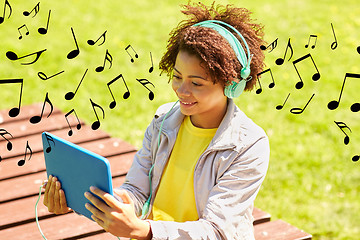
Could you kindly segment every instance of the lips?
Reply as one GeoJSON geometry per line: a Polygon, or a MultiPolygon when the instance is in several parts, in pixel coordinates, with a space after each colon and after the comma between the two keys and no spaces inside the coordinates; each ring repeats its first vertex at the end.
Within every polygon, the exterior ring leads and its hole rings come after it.
{"type": "Polygon", "coordinates": [[[186,101],[180,100],[180,104],[184,106],[188,106],[186,107],[192,106],[196,104],[196,102],[188,101],[186,101]]]}

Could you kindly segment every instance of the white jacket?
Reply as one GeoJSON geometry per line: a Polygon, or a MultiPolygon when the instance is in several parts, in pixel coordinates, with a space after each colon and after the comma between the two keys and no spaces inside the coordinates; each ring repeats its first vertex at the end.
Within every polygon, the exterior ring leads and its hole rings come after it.
{"type": "MultiPolygon", "coordinates": [[[[269,142],[265,132],[250,119],[229,99],[226,113],[214,137],[208,147],[198,160],[194,172],[194,181],[195,199],[199,220],[181,223],[162,221],[150,221],[153,239],[247,239],[254,239],[252,210],[254,201],[267,172],[269,161],[269,142]]],[[[174,104],[170,103],[162,106],[158,109],[154,118],[146,131],[142,147],[136,154],[132,165],[121,188],[127,190],[134,201],[137,214],[141,216],[141,210],[150,194],[150,190],[148,173],[152,165],[155,164],[152,174],[152,193],[151,206],[154,200],[164,168],[174,145],[178,131],[184,117],[178,105],[171,110],[165,120],[162,128],[159,147],[158,140],[160,126],[165,115],[174,104]]]]}

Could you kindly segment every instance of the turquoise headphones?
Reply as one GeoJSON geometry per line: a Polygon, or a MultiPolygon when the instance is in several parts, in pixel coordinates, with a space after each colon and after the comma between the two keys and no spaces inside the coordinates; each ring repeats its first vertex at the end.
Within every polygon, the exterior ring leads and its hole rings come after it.
{"type": "Polygon", "coordinates": [[[225,96],[229,98],[235,98],[241,95],[241,94],[245,88],[247,81],[251,80],[251,77],[249,78],[251,72],[250,68],[250,64],[252,56],[250,54],[249,48],[247,43],[244,38],[237,29],[230,25],[224,22],[216,20],[207,20],[195,24],[192,26],[197,26],[211,28],[215,30],[228,41],[230,45],[234,51],[242,67],[240,74],[241,78],[238,83],[234,81],[230,84],[225,87],[224,92],[225,96]],[[226,26],[236,32],[240,38],[243,42],[246,48],[246,52],[237,38],[227,29],[221,25],[226,26]]]}

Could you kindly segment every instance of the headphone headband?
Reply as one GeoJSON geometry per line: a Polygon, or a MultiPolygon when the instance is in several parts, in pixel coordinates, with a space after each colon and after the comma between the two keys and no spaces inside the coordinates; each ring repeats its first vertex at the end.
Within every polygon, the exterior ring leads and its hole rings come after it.
{"type": "Polygon", "coordinates": [[[250,68],[250,64],[252,56],[249,49],[247,42],[237,29],[230,25],[224,22],[216,20],[207,20],[195,24],[192,26],[197,26],[211,28],[218,32],[222,36],[226,39],[234,51],[237,58],[242,66],[240,74],[241,78],[238,83],[234,81],[230,84],[225,87],[224,92],[225,96],[229,98],[234,98],[240,96],[246,86],[246,82],[252,78],[249,78],[251,72],[250,68]],[[243,42],[246,49],[246,53],[238,39],[234,36],[235,35],[223,26],[228,27],[236,33],[240,38],[243,42]]]}

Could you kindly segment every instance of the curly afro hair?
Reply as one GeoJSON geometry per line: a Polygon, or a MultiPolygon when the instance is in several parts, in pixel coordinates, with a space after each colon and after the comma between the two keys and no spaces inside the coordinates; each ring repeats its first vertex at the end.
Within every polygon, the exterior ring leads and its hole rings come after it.
{"type": "MultiPolygon", "coordinates": [[[[176,58],[180,50],[195,55],[201,59],[214,83],[220,82],[224,87],[236,79],[241,79],[240,74],[242,67],[233,50],[227,40],[216,31],[210,28],[197,26],[191,26],[196,23],[207,20],[218,20],[230,24],[242,34],[248,44],[250,52],[253,55],[250,66],[252,79],[247,82],[245,89],[248,91],[253,89],[256,83],[256,75],[265,67],[264,60],[265,56],[260,46],[266,44],[263,39],[263,26],[252,22],[250,11],[244,8],[237,8],[232,5],[219,5],[215,6],[215,2],[209,7],[200,2],[193,4],[182,5],[185,9],[181,12],[188,16],[188,19],[181,21],[177,27],[170,32],[170,38],[168,41],[167,50],[161,60],[159,66],[161,73],[166,72],[171,81],[176,58]]],[[[238,38],[240,43],[243,44],[241,39],[230,28],[229,30],[238,38]]]]}

